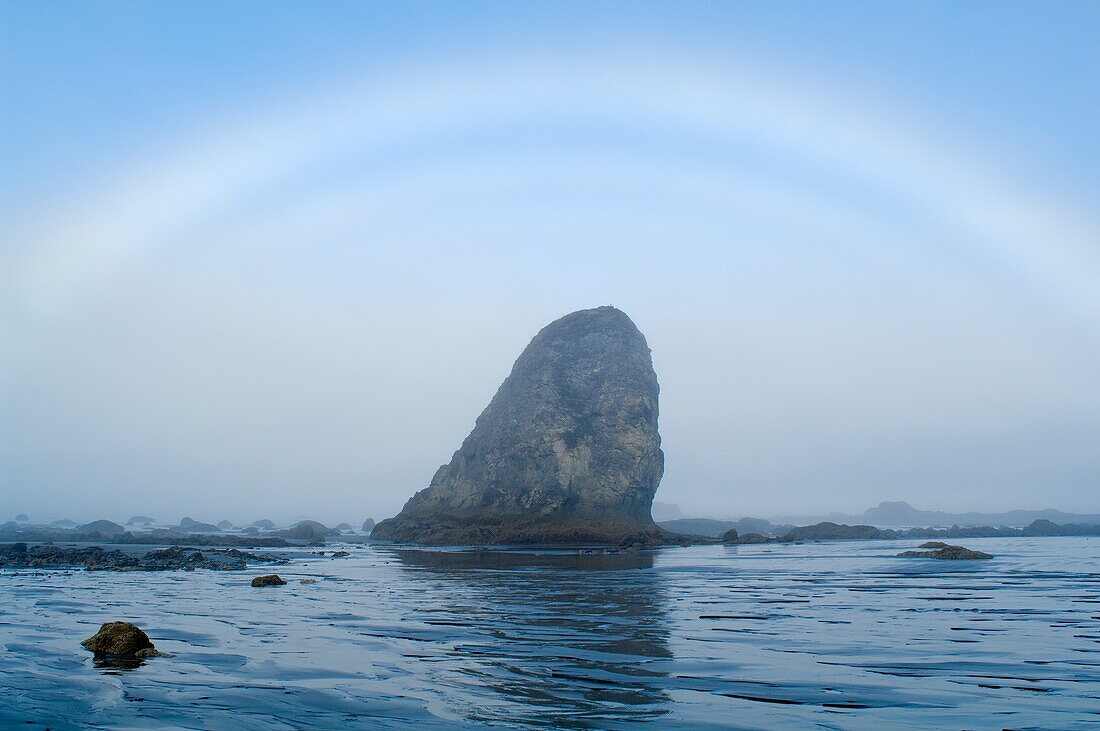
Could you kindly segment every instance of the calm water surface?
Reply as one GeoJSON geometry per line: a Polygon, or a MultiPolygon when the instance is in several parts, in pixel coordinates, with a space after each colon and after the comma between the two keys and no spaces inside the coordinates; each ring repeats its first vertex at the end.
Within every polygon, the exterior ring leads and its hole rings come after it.
{"type": "Polygon", "coordinates": [[[963,544],[997,555],[991,562],[944,562],[893,558],[917,541],[845,542],[782,546],[695,547],[632,555],[404,550],[381,546],[349,547],[352,558],[335,560],[302,554],[278,572],[293,583],[279,589],[252,589],[249,573],[117,573],[0,571],[0,645],[4,650],[0,689],[0,727],[105,728],[451,728],[455,727],[622,728],[648,723],[658,728],[1100,728],[1100,538],[969,539],[963,544]],[[134,620],[173,658],[155,658],[134,669],[99,666],[78,644],[106,620],[134,620]]]}

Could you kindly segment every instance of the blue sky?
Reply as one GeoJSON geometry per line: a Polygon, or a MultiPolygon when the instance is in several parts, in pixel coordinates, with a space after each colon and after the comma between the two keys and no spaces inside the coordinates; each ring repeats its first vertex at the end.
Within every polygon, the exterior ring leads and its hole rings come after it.
{"type": "Polygon", "coordinates": [[[1040,507],[1093,510],[1100,475],[1099,288],[1100,104],[1100,9],[1095,4],[899,3],[303,4],[121,3],[0,5],[0,331],[9,350],[0,369],[0,485],[25,513],[119,517],[135,499],[152,503],[136,512],[200,513],[205,505],[242,520],[256,510],[329,519],[393,513],[455,449],[526,342],[545,322],[574,309],[612,302],[628,312],[648,336],[663,389],[662,424],[669,469],[658,499],[729,516],[860,508],[884,498],[945,509],[1040,507]]]}

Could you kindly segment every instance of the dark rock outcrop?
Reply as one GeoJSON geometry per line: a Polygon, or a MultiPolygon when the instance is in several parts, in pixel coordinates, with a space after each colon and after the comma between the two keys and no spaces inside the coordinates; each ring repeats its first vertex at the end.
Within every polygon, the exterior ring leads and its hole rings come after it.
{"type": "Polygon", "coordinates": [[[282,586],[288,583],[275,573],[271,575],[258,576],[252,579],[251,586],[257,588],[275,586],[282,586]]]}
{"type": "Polygon", "coordinates": [[[178,530],[185,533],[215,533],[220,532],[220,528],[215,525],[195,520],[189,517],[184,517],[179,523],[178,530]]]}
{"type": "Polygon", "coordinates": [[[769,539],[766,537],[757,533],[748,533],[739,536],[734,540],[730,542],[733,545],[748,545],[768,543],[769,539]]]}
{"type": "Polygon", "coordinates": [[[571,313],[543,328],[528,345],[452,460],[437,471],[429,487],[413,495],[398,516],[374,526],[373,538],[432,544],[537,544],[637,543],[639,534],[658,542],[668,535],[652,522],[651,504],[663,472],[664,460],[658,430],[658,383],[644,336],[624,313],[610,306],[571,313]]]}
{"type": "Polygon", "coordinates": [[[898,557],[919,558],[929,558],[943,560],[977,560],[994,558],[991,554],[973,550],[960,546],[940,544],[942,547],[932,550],[926,551],[912,550],[899,553],[898,557]]]}
{"type": "Polygon", "coordinates": [[[721,541],[724,543],[735,543],[739,536],[737,529],[731,528],[724,532],[721,537],[721,541]]]}
{"type": "Polygon", "coordinates": [[[805,540],[871,539],[876,539],[893,536],[871,525],[845,525],[826,521],[812,525],[793,528],[780,539],[784,541],[805,540]]]}
{"type": "Polygon", "coordinates": [[[80,536],[108,539],[124,535],[126,532],[125,528],[109,520],[98,520],[87,524],[79,526],[74,529],[74,533],[80,536]]]}
{"type": "Polygon", "coordinates": [[[322,541],[328,536],[338,535],[339,531],[336,531],[316,521],[308,520],[304,520],[297,523],[288,530],[279,531],[276,535],[286,538],[297,540],[316,541],[322,541]]]}
{"type": "Polygon", "coordinates": [[[148,635],[134,624],[127,622],[110,622],[102,624],[97,633],[80,644],[87,649],[93,651],[96,656],[106,656],[124,658],[143,658],[159,655],[148,635]]]}
{"type": "Polygon", "coordinates": [[[149,551],[140,557],[116,549],[108,550],[99,546],[73,547],[50,545],[38,545],[28,548],[27,543],[0,544],[0,568],[69,569],[82,566],[93,571],[157,571],[202,569],[213,570],[241,570],[251,563],[287,563],[286,559],[274,555],[249,553],[235,549],[216,548],[199,551],[194,548],[174,547],[149,551]]]}
{"type": "Polygon", "coordinates": [[[367,518],[362,525],[361,531],[365,533],[370,534],[375,526],[375,521],[371,518],[367,518]]]}

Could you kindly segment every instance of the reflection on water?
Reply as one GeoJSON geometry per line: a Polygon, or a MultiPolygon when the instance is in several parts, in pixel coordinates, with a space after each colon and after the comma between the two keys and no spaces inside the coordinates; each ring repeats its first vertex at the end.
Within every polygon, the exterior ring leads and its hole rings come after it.
{"type": "Polygon", "coordinates": [[[248,586],[254,572],[137,573],[0,571],[0,642],[6,665],[0,679],[0,728],[441,728],[497,726],[535,728],[949,728],[1092,728],[1100,724],[1100,540],[1085,538],[973,539],[966,544],[997,556],[990,562],[944,562],[894,558],[917,542],[862,541],[820,544],[677,548],[650,553],[410,550],[384,546],[349,547],[346,561],[300,554],[279,571],[289,585],[261,591],[248,586]],[[131,669],[100,663],[78,645],[106,620],[134,620],[169,657],[152,658],[131,669]]]}
{"type": "Polygon", "coordinates": [[[469,681],[499,694],[507,703],[472,708],[469,717],[479,721],[516,722],[518,712],[526,724],[558,726],[599,725],[601,721],[649,720],[667,713],[665,689],[671,654],[661,575],[652,570],[653,553],[589,554],[482,551],[393,550],[416,584],[429,584],[434,594],[461,600],[444,611],[452,618],[441,622],[468,626],[472,621],[493,631],[482,640],[454,647],[454,655],[466,661],[461,671],[469,681]]]}

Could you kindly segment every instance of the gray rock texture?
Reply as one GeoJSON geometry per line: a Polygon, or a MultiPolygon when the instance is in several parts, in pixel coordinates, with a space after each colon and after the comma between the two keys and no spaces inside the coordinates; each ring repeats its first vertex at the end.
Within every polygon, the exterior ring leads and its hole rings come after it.
{"type": "Polygon", "coordinates": [[[571,313],[540,330],[515,363],[513,369],[450,462],[438,469],[429,487],[413,495],[398,516],[378,523],[372,537],[403,542],[446,544],[618,543],[646,536],[638,542],[649,545],[668,535],[654,524],[649,510],[663,472],[664,460],[658,428],[658,385],[646,339],[622,311],[608,306],[571,313]]]}

